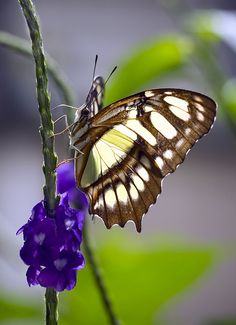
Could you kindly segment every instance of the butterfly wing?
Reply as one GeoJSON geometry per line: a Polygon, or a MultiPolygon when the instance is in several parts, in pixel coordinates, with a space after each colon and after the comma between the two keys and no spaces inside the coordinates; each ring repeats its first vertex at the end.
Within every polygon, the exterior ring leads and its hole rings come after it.
{"type": "Polygon", "coordinates": [[[118,224],[123,227],[128,220],[134,220],[137,231],[141,232],[141,223],[142,217],[151,205],[155,203],[157,197],[161,192],[161,182],[164,177],[175,170],[178,165],[182,163],[187,153],[197,140],[209,131],[214,121],[216,110],[216,105],[214,101],[204,95],[190,91],[177,89],[160,89],[146,91],[121,100],[103,109],[96,115],[91,118],[88,130],[74,145],[79,147],[83,154],[76,153],[76,175],[78,186],[89,195],[91,214],[101,217],[108,229],[114,224],[118,224]]]}

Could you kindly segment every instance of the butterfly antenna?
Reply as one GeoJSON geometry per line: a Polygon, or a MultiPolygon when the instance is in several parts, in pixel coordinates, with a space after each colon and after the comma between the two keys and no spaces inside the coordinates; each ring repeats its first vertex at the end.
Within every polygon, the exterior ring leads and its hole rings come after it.
{"type": "MultiPolygon", "coordinates": [[[[98,94],[97,93],[97,97],[104,91],[105,87],[105,86],[113,74],[117,68],[117,66],[115,66],[108,76],[104,83],[103,87],[102,88],[98,94]]],[[[95,61],[93,73],[93,79],[94,81],[96,67],[97,65],[98,55],[95,56],[95,61]]],[[[92,98],[92,102],[96,101],[95,100],[95,98],[92,98]]],[[[84,105],[86,106],[85,107],[89,104],[88,103],[84,105]]]]}
{"type": "Polygon", "coordinates": [[[98,56],[96,53],[94,65],[93,74],[92,80],[94,80],[96,70],[98,58],[98,56]]]}
{"type": "Polygon", "coordinates": [[[116,71],[117,67],[118,66],[115,66],[112,71],[111,71],[109,75],[105,81],[104,84],[104,88],[105,86],[115,71],[116,71]]]}
{"type": "Polygon", "coordinates": [[[105,81],[103,87],[99,93],[98,92],[98,97],[100,95],[103,90],[104,92],[105,87],[107,83],[111,77],[113,73],[114,73],[117,68],[117,66],[115,66],[105,81]]]}
{"type": "Polygon", "coordinates": [[[111,71],[109,75],[105,81],[103,86],[101,90],[98,94],[97,96],[99,96],[102,92],[102,90],[103,92],[107,83],[111,77],[113,73],[114,73],[117,68],[117,66],[115,66],[112,71],[111,71]]]}

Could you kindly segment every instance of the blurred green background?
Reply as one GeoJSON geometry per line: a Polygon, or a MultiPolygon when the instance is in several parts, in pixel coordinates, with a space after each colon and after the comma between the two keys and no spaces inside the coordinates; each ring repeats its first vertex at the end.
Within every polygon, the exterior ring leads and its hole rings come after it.
{"type": "MultiPolygon", "coordinates": [[[[137,1],[74,1],[50,0],[35,2],[42,26],[45,49],[57,62],[68,78],[75,94],[75,101],[78,106],[83,103],[90,87],[95,54],[99,55],[97,73],[106,77],[116,64],[118,69],[109,81],[106,90],[106,104],[138,91],[149,88],[168,87],[185,88],[206,93],[218,102],[217,120],[211,132],[196,145],[180,168],[164,181],[164,190],[157,202],[143,219],[143,230],[141,235],[135,232],[133,224],[128,224],[124,230],[115,227],[108,231],[100,220],[89,221],[89,230],[93,248],[115,310],[122,324],[171,324],[191,325],[236,324],[236,263],[235,248],[236,220],[235,216],[236,114],[236,3],[232,1],[157,0],[137,1]]],[[[43,299],[44,290],[40,288],[28,288],[25,279],[25,267],[19,259],[18,252],[22,244],[22,237],[15,237],[15,231],[29,218],[31,207],[42,198],[41,187],[43,183],[41,147],[38,131],[39,121],[35,96],[35,81],[33,61],[0,45],[0,72],[1,146],[0,173],[1,185],[0,208],[1,227],[0,232],[0,323],[5,325],[20,324],[42,324],[44,310],[43,299]]],[[[92,277],[88,263],[78,276],[78,284],[76,290],[60,294],[60,324],[109,324],[92,277]]],[[[0,30],[28,39],[28,33],[17,1],[0,1],[0,30]]],[[[50,77],[50,89],[53,106],[66,102],[50,77]]],[[[67,158],[66,138],[60,137],[56,142],[59,160],[67,158]]],[[[59,110],[54,114],[55,118],[63,113],[59,110]]]]}

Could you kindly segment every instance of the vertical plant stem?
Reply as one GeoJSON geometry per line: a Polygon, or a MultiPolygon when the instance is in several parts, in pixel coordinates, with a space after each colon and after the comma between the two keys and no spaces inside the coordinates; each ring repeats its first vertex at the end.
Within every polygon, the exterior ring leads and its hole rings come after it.
{"type": "Polygon", "coordinates": [[[46,291],[45,296],[46,314],[46,324],[57,324],[58,322],[58,313],[57,309],[58,305],[58,294],[55,290],[51,288],[47,288],[46,291]]]}
{"type": "Polygon", "coordinates": [[[54,210],[56,203],[55,191],[56,189],[56,177],[55,170],[57,161],[57,157],[54,151],[54,129],[50,111],[50,100],[48,90],[48,82],[45,59],[41,35],[40,33],[38,21],[33,4],[31,0],[19,0],[22,9],[29,28],[32,44],[32,50],[35,61],[37,86],[37,95],[40,115],[42,124],[40,128],[40,132],[42,140],[44,163],[43,169],[45,177],[44,195],[47,209],[50,216],[54,216],[54,210]]]}
{"type": "Polygon", "coordinates": [[[96,282],[97,287],[104,305],[104,307],[110,321],[110,324],[115,325],[119,325],[120,323],[116,317],[114,312],[113,307],[107,292],[103,279],[98,266],[94,257],[94,255],[89,242],[87,230],[87,223],[85,222],[83,233],[83,240],[84,248],[88,261],[90,264],[95,282],[96,282]]]}
{"type": "MultiPolygon", "coordinates": [[[[54,126],[52,120],[50,109],[50,100],[48,90],[48,81],[46,65],[42,40],[37,16],[36,15],[35,9],[31,0],[19,0],[24,15],[28,26],[32,43],[32,52],[35,60],[37,91],[38,106],[41,119],[41,123],[40,132],[42,140],[43,154],[44,161],[43,166],[43,170],[45,177],[45,184],[43,188],[45,204],[47,211],[49,217],[54,217],[54,213],[57,200],[55,193],[56,193],[56,175],[55,171],[57,162],[57,157],[54,150],[54,126]]],[[[46,325],[56,325],[58,322],[57,308],[58,300],[58,294],[52,289],[47,288],[45,296],[46,304],[46,325]]]]}

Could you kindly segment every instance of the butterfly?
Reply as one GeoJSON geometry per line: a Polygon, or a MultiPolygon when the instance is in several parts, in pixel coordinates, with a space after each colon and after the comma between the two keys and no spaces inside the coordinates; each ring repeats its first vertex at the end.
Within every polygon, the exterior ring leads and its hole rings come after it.
{"type": "Polygon", "coordinates": [[[158,196],[161,192],[162,181],[165,176],[173,172],[182,163],[191,147],[205,134],[209,131],[213,124],[216,113],[216,103],[208,97],[199,93],[187,90],[166,88],[167,89],[153,89],[144,91],[120,100],[103,108],[104,82],[103,77],[95,77],[85,103],[76,113],[74,122],[70,131],[70,144],[75,150],[75,176],[78,187],[87,194],[90,202],[90,214],[102,218],[107,228],[111,228],[115,223],[123,227],[129,219],[134,221],[137,232],[141,232],[141,224],[143,215],[147,212],[150,206],[155,203],[158,196]]]}

